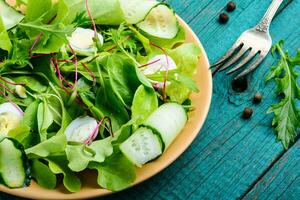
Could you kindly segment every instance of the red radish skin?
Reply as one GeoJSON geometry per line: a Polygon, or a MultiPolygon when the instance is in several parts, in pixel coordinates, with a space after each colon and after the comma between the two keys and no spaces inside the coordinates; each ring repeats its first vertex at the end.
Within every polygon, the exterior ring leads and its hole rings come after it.
{"type": "Polygon", "coordinates": [[[4,92],[0,91],[0,95],[2,96],[9,102],[19,111],[22,116],[24,115],[24,113],[22,109],[18,106],[7,96],[6,96],[4,92]]]}

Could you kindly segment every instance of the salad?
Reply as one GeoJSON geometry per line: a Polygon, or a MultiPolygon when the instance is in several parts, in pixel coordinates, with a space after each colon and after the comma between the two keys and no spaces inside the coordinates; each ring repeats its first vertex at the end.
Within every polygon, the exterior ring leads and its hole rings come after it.
{"type": "Polygon", "coordinates": [[[96,170],[98,174],[97,181],[100,187],[114,191],[118,191],[128,187],[135,181],[135,169],[161,156],[185,126],[192,103],[189,99],[190,92],[198,92],[198,88],[192,77],[196,73],[200,50],[195,44],[185,43],[185,31],[178,21],[172,9],[166,4],[151,0],[0,0],[0,183],[11,188],[27,187],[33,179],[43,188],[54,189],[62,176],[62,181],[66,189],[71,192],[80,192],[81,182],[77,175],[84,170],[96,170]]]}

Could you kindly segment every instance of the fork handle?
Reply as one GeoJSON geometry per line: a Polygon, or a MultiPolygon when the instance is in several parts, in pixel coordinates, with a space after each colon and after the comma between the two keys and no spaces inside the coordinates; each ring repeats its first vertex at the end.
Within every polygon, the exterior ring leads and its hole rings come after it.
{"type": "Polygon", "coordinates": [[[273,0],[267,11],[264,16],[259,23],[255,28],[256,28],[256,30],[263,32],[268,32],[269,30],[270,25],[276,13],[280,6],[283,2],[283,0],[273,0]]]}

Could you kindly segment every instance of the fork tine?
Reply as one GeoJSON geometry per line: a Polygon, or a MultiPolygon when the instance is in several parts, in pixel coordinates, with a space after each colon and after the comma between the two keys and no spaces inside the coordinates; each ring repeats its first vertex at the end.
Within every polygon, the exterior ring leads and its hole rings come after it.
{"type": "Polygon", "coordinates": [[[246,64],[252,59],[254,58],[257,53],[258,52],[252,51],[239,63],[239,64],[225,74],[230,74],[236,71],[242,67],[246,64]]]}
{"type": "Polygon", "coordinates": [[[264,59],[267,54],[267,52],[263,53],[258,57],[256,61],[254,61],[252,65],[247,69],[246,69],[234,78],[235,80],[240,78],[246,75],[255,70],[264,59]]]}
{"type": "Polygon", "coordinates": [[[229,61],[220,68],[219,71],[222,71],[226,69],[231,66],[231,65],[235,63],[246,53],[249,48],[248,45],[246,48],[245,44],[236,55],[232,57],[229,61]]]}
{"type": "Polygon", "coordinates": [[[242,45],[238,39],[229,50],[214,64],[210,67],[213,68],[221,64],[227,60],[234,52],[234,51],[242,45]]]}

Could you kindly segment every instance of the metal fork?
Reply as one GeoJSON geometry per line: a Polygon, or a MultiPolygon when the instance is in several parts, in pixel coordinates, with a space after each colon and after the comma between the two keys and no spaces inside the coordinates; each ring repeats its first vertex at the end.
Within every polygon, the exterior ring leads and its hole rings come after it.
{"type": "Polygon", "coordinates": [[[272,44],[272,39],[269,32],[269,28],[272,21],[283,0],[273,0],[267,11],[264,16],[258,24],[253,28],[249,29],[242,34],[233,45],[222,58],[213,65],[212,64],[212,68],[216,67],[216,69],[213,73],[214,76],[218,71],[222,71],[228,68],[239,61],[241,61],[233,68],[227,72],[228,75],[238,70],[248,63],[253,60],[252,64],[246,69],[236,76],[234,79],[238,79],[246,75],[255,70],[268,54],[271,48],[272,44]],[[258,57],[255,59],[253,58],[258,57]]]}

